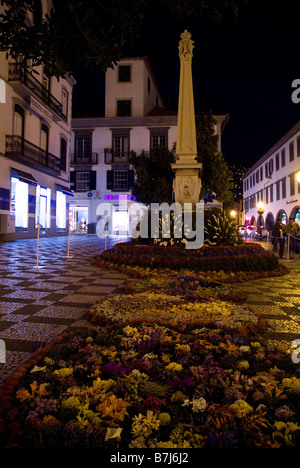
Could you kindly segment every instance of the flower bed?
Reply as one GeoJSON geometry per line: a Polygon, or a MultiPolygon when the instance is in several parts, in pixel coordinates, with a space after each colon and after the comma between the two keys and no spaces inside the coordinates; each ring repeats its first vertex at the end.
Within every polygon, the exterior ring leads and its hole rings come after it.
{"type": "Polygon", "coordinates": [[[178,275],[174,277],[159,276],[142,280],[138,280],[126,283],[124,287],[124,292],[127,294],[132,294],[146,291],[157,292],[162,292],[173,295],[182,295],[187,297],[192,301],[198,301],[206,297],[211,297],[213,298],[236,302],[242,302],[245,298],[244,294],[231,285],[205,279],[198,276],[184,275],[178,275]]]}
{"type": "MultiPolygon", "coordinates": [[[[243,273],[223,272],[200,272],[196,277],[193,271],[185,270],[180,275],[177,270],[133,267],[133,275],[144,275],[147,279],[126,284],[126,294],[105,298],[92,306],[85,314],[91,328],[65,335],[38,352],[26,365],[22,365],[7,381],[0,391],[0,446],[6,448],[100,448],[118,450],[133,448],[300,448],[300,410],[298,402],[300,391],[300,370],[286,351],[264,344],[263,335],[266,328],[265,322],[254,310],[239,302],[242,298],[234,288],[223,283],[239,280],[243,273]]],[[[280,274],[279,269],[261,274],[280,274]]]]}
{"type": "MultiPolygon", "coordinates": [[[[130,313],[115,317],[102,303],[101,325],[85,332],[71,334],[51,349],[25,376],[18,386],[15,396],[13,414],[5,401],[5,418],[13,417],[7,432],[1,434],[7,447],[35,448],[100,448],[120,450],[130,448],[282,448],[299,447],[299,407],[300,377],[298,368],[285,353],[263,346],[252,336],[238,334],[235,329],[230,329],[210,320],[203,326],[168,326],[157,323],[146,323],[139,319],[128,321],[130,313]]],[[[94,308],[96,322],[100,319],[99,308],[94,308]]]]}
{"type": "Polygon", "coordinates": [[[173,246],[140,245],[133,242],[116,245],[111,249],[91,258],[91,263],[103,268],[114,269],[136,277],[143,278],[157,274],[174,275],[185,270],[189,271],[194,275],[200,275],[204,273],[208,275],[221,272],[231,283],[259,277],[284,275],[288,272],[287,268],[279,264],[278,259],[272,252],[267,252],[259,244],[246,244],[229,247],[211,247],[205,246],[197,250],[191,250],[173,246]]]}

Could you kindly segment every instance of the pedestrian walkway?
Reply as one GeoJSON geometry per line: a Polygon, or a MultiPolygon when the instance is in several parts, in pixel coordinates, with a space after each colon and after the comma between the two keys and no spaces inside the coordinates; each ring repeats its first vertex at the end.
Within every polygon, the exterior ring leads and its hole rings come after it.
{"type": "Polygon", "coordinates": [[[287,260],[285,253],[284,259],[279,261],[289,269],[289,274],[279,277],[259,279],[243,283],[237,287],[246,295],[246,303],[254,308],[260,313],[267,323],[267,331],[264,337],[267,341],[280,345],[289,350],[293,341],[300,338],[300,258],[297,254],[294,260],[287,260]]]}
{"type": "MultiPolygon", "coordinates": [[[[0,362],[0,384],[21,364],[29,359],[32,353],[64,332],[87,325],[81,317],[89,306],[107,294],[119,294],[127,277],[116,272],[102,270],[98,267],[90,264],[89,258],[102,252],[105,247],[105,241],[92,234],[77,234],[70,237],[70,250],[68,251],[68,237],[41,238],[39,244],[39,254],[37,263],[37,239],[29,239],[6,243],[0,243],[0,338],[6,345],[5,363],[0,362]]],[[[265,318],[267,325],[267,331],[264,337],[272,342],[289,348],[295,339],[300,339],[300,259],[297,254],[295,260],[281,260],[290,270],[290,274],[280,277],[259,279],[236,285],[246,295],[246,303],[255,308],[265,318]]],[[[111,247],[121,239],[117,237],[108,239],[107,248],[111,247]]]]}
{"type": "MultiPolygon", "coordinates": [[[[14,242],[0,243],[0,336],[1,344],[5,343],[6,350],[4,360],[1,352],[0,373],[0,384],[22,363],[29,359],[33,352],[42,347],[62,333],[83,325],[82,316],[89,306],[105,295],[117,293],[126,277],[115,272],[104,271],[88,262],[93,255],[101,253],[105,247],[105,241],[94,235],[75,234],[70,237],[69,248],[67,237],[40,238],[38,250],[36,239],[19,240],[14,242]]],[[[120,241],[119,237],[110,237],[107,243],[107,248],[120,241]]]]}

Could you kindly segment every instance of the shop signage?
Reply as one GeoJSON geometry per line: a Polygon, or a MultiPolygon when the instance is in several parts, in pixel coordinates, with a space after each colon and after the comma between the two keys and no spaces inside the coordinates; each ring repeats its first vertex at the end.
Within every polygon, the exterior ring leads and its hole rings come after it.
{"type": "Polygon", "coordinates": [[[128,200],[126,201],[136,200],[135,196],[126,194],[121,194],[123,195],[116,194],[118,195],[105,195],[104,199],[107,200],[128,200]]]}
{"type": "Polygon", "coordinates": [[[285,204],[289,204],[294,203],[298,201],[297,199],[293,199],[285,202],[287,203],[285,204]]]}
{"type": "Polygon", "coordinates": [[[31,96],[30,99],[30,106],[32,110],[33,111],[39,114],[39,116],[43,117],[49,121],[52,121],[52,113],[36,100],[31,96]]]}

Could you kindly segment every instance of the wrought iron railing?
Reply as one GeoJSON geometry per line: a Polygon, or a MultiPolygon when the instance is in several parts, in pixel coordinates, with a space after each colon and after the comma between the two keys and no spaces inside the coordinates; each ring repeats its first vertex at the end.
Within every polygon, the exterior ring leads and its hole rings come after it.
{"type": "Polygon", "coordinates": [[[74,165],[93,165],[98,164],[98,153],[93,152],[91,153],[83,154],[83,155],[79,153],[71,153],[71,164],[74,165]]]}
{"type": "Polygon", "coordinates": [[[104,151],[105,159],[105,164],[122,163],[128,163],[129,161],[129,157],[131,153],[131,152],[110,151],[104,151]]]}
{"type": "Polygon", "coordinates": [[[9,72],[8,81],[21,81],[25,85],[58,115],[63,119],[66,120],[66,115],[64,115],[62,105],[38,79],[21,63],[9,63],[9,72]]]}
{"type": "Polygon", "coordinates": [[[47,168],[55,171],[60,173],[60,158],[42,149],[30,142],[17,135],[6,135],[6,156],[10,157],[13,156],[21,156],[29,160],[47,168]]]}

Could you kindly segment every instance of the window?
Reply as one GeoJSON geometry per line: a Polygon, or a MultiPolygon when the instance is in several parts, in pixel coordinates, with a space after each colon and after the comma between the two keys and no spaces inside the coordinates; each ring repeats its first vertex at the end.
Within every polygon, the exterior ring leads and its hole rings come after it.
{"type": "Polygon", "coordinates": [[[168,147],[168,129],[167,127],[163,127],[157,128],[151,127],[153,128],[149,128],[150,134],[150,147],[152,150],[155,149],[167,149],[168,147]]]}
{"type": "Polygon", "coordinates": [[[300,157],[300,136],[298,137],[297,138],[297,157],[300,157]]]}
{"type": "Polygon", "coordinates": [[[128,188],[128,171],[124,170],[116,170],[118,171],[114,171],[114,189],[117,190],[127,190],[128,188]]]}
{"type": "Polygon", "coordinates": [[[274,171],[273,166],[273,160],[272,158],[269,162],[269,175],[270,177],[273,173],[273,169],[274,171]]]}
{"type": "Polygon", "coordinates": [[[152,137],[151,148],[154,149],[158,149],[158,148],[162,149],[166,149],[166,136],[164,135],[158,136],[160,135],[153,135],[152,137]]]}
{"type": "Polygon", "coordinates": [[[130,82],[131,80],[131,66],[129,65],[122,65],[118,67],[118,81],[121,82],[130,82]]]}
{"type": "Polygon", "coordinates": [[[66,118],[68,115],[68,93],[65,88],[62,88],[62,113],[66,118]]]}
{"type": "Polygon", "coordinates": [[[86,172],[76,172],[76,190],[81,191],[86,191],[90,190],[90,172],[88,171],[86,172]]]}
{"type": "Polygon", "coordinates": [[[295,174],[292,174],[288,177],[290,177],[290,196],[294,196],[295,194],[295,174]]]}
{"type": "Polygon", "coordinates": [[[91,150],[91,139],[90,135],[80,135],[76,136],[76,153],[79,158],[89,157],[91,150]]]}
{"type": "Polygon", "coordinates": [[[273,185],[274,184],[270,185],[270,203],[274,202],[273,201],[273,185]]]}
{"type": "Polygon", "coordinates": [[[51,219],[51,189],[49,188],[42,187],[38,185],[36,188],[36,224],[40,223],[41,228],[50,229],[51,219]]]}
{"type": "Polygon", "coordinates": [[[286,198],[286,178],[283,178],[282,181],[282,199],[286,198]]]}
{"type": "Polygon", "coordinates": [[[107,173],[107,190],[118,191],[125,191],[130,190],[134,182],[134,170],[108,170],[107,173]]]}
{"type": "Polygon", "coordinates": [[[280,170],[279,169],[279,154],[276,154],[275,158],[276,164],[276,171],[280,170]]]}
{"type": "Polygon", "coordinates": [[[65,139],[63,138],[61,138],[60,143],[60,169],[65,172],[66,171],[66,167],[67,149],[67,143],[65,139]]]}
{"type": "Polygon", "coordinates": [[[113,143],[113,149],[115,157],[126,157],[128,154],[129,146],[128,137],[127,135],[123,136],[117,135],[118,136],[114,136],[113,143]]]}
{"type": "Polygon", "coordinates": [[[280,182],[276,182],[276,199],[277,201],[280,200],[280,182]]]}
{"type": "Polygon", "coordinates": [[[117,115],[118,117],[127,116],[131,116],[131,100],[118,100],[117,103],[117,115]]]}
{"type": "Polygon", "coordinates": [[[291,163],[294,159],[294,142],[291,142],[289,145],[289,160],[291,163]]]}
{"type": "Polygon", "coordinates": [[[269,189],[268,185],[265,189],[265,203],[268,204],[269,202],[269,189]]]}
{"type": "Polygon", "coordinates": [[[41,127],[40,144],[40,148],[46,152],[44,153],[48,153],[48,147],[49,135],[49,131],[48,127],[44,124],[43,123],[41,127]]]}
{"type": "Polygon", "coordinates": [[[23,138],[24,134],[24,118],[25,112],[24,114],[24,109],[18,105],[15,105],[14,114],[14,135],[16,135],[22,138],[23,138]]]}
{"type": "Polygon", "coordinates": [[[62,229],[63,230],[67,229],[66,228],[66,195],[62,192],[57,190],[56,195],[56,226],[58,230],[62,229]]]}
{"type": "Polygon", "coordinates": [[[45,67],[43,67],[43,70],[42,83],[46,91],[49,92],[50,90],[50,79],[45,70],[45,67]]]}
{"type": "Polygon", "coordinates": [[[151,84],[150,77],[148,77],[148,92],[150,95],[151,88],[151,84]]]}
{"type": "Polygon", "coordinates": [[[28,229],[28,200],[29,188],[28,184],[16,178],[12,177],[11,180],[11,214],[15,216],[15,228],[28,229]]]}
{"type": "Polygon", "coordinates": [[[281,152],[281,166],[284,167],[286,163],[285,156],[285,150],[284,148],[281,152]]]}

